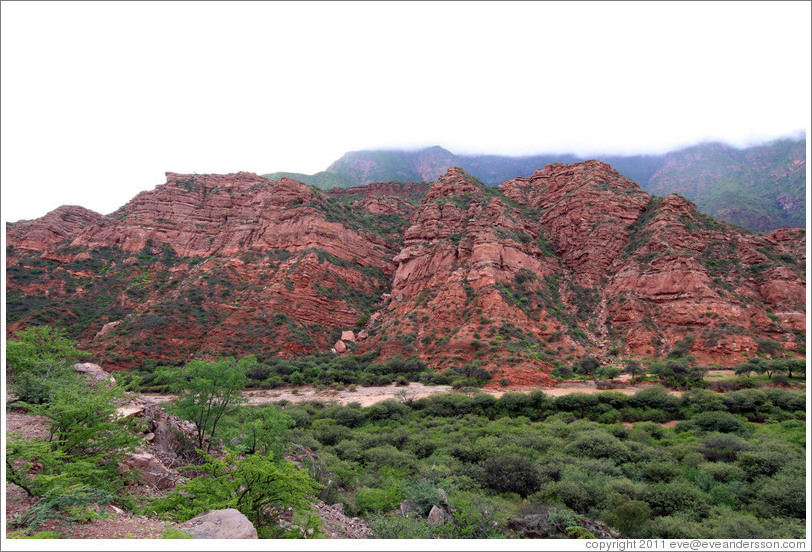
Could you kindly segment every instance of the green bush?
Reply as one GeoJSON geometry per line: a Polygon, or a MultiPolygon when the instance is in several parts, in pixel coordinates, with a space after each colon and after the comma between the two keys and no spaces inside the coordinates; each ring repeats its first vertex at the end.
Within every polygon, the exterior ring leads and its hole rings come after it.
{"type": "Polygon", "coordinates": [[[592,497],[587,487],[581,483],[574,481],[559,481],[553,485],[554,491],[563,504],[574,511],[581,513],[586,513],[592,504],[592,497]]]}
{"type": "Polygon", "coordinates": [[[9,339],[6,343],[6,366],[8,371],[10,388],[22,403],[38,405],[48,402],[55,390],[77,378],[72,369],[72,363],[90,354],[76,349],[75,342],[69,340],[61,330],[45,326],[29,328],[17,333],[17,339],[9,339]]]}
{"type": "Polygon", "coordinates": [[[254,454],[241,458],[231,451],[222,458],[215,458],[209,454],[201,451],[207,461],[203,464],[190,467],[197,472],[204,473],[179,486],[169,495],[153,500],[152,505],[156,512],[163,513],[178,521],[185,521],[208,510],[235,508],[245,515],[255,526],[261,538],[270,537],[276,524],[274,510],[280,511],[289,508],[301,511],[310,509],[308,502],[320,487],[306,471],[295,467],[290,461],[254,454]]]}
{"type": "Polygon", "coordinates": [[[367,517],[367,521],[374,536],[380,539],[429,539],[432,535],[432,531],[426,520],[422,518],[409,518],[395,514],[372,514],[367,517]]]}
{"type": "Polygon", "coordinates": [[[708,412],[701,412],[693,416],[688,420],[680,422],[674,427],[675,431],[680,432],[690,431],[701,432],[733,433],[741,435],[750,433],[745,423],[735,416],[726,412],[714,411],[708,412]]]}
{"type": "Polygon", "coordinates": [[[806,519],[806,487],[803,473],[782,473],[771,478],[765,482],[758,494],[758,510],[765,517],[787,517],[802,520],[806,519]]]}
{"type": "Polygon", "coordinates": [[[579,433],[575,439],[564,449],[566,453],[578,457],[601,458],[607,458],[615,462],[620,463],[627,461],[629,457],[627,449],[622,442],[612,435],[602,430],[593,430],[579,433]]]}
{"type": "Polygon", "coordinates": [[[666,388],[659,385],[655,385],[641,390],[635,393],[630,399],[630,405],[634,407],[647,408],[655,409],[674,416],[680,409],[682,400],[680,398],[670,394],[666,388]]]}
{"type": "Polygon", "coordinates": [[[425,479],[418,479],[405,486],[404,493],[406,499],[416,504],[424,516],[428,514],[433,506],[439,502],[444,495],[431,480],[425,479]]]}
{"type": "Polygon", "coordinates": [[[356,506],[358,513],[362,515],[372,513],[381,513],[390,512],[396,508],[404,500],[402,492],[397,487],[375,488],[367,488],[365,487],[358,490],[355,496],[356,506]]]}
{"type": "Polygon", "coordinates": [[[651,509],[647,503],[639,500],[633,500],[623,499],[603,516],[604,521],[611,526],[618,529],[625,537],[636,538],[645,535],[647,531],[647,526],[651,517],[651,509]]]}
{"type": "Polygon", "coordinates": [[[734,462],[742,452],[750,450],[753,447],[747,441],[737,436],[730,434],[710,434],[701,441],[700,452],[710,461],[714,461],[734,462]]]}
{"type": "Polygon", "coordinates": [[[369,448],[362,455],[364,460],[367,465],[375,469],[379,469],[383,467],[404,468],[410,471],[415,469],[416,465],[416,459],[409,454],[401,451],[389,444],[369,448]]]}
{"type": "Polygon", "coordinates": [[[498,492],[515,493],[525,497],[538,491],[541,485],[541,476],[537,466],[526,458],[519,456],[496,456],[484,462],[482,466],[485,478],[482,484],[498,492]]]}
{"type": "Polygon", "coordinates": [[[744,472],[747,480],[752,481],[760,477],[768,477],[777,473],[780,468],[787,464],[790,460],[786,453],[780,451],[770,450],[759,450],[761,451],[744,452],[738,458],[737,464],[744,472]]]}
{"type": "Polygon", "coordinates": [[[643,498],[651,507],[654,515],[664,516],[677,514],[688,516],[697,521],[706,515],[708,511],[708,503],[705,494],[690,482],[683,480],[675,480],[667,483],[657,483],[650,485],[644,493],[643,498]]]}
{"type": "Polygon", "coordinates": [[[645,538],[672,539],[687,539],[708,538],[702,526],[694,520],[688,517],[680,515],[681,516],[665,516],[653,518],[648,524],[645,538]]]}

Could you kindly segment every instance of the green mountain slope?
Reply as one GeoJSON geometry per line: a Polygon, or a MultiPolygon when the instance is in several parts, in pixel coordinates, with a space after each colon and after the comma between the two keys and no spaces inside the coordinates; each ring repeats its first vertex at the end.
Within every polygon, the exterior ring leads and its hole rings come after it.
{"type": "MultiPolygon", "coordinates": [[[[760,231],[770,231],[778,228],[805,227],[806,139],[781,139],[749,148],[739,149],[719,143],[704,143],[661,155],[599,156],[625,176],[639,183],[645,191],[657,196],[678,193],[695,202],[701,210],[722,220],[760,231]]],[[[273,180],[287,176],[323,189],[348,187],[377,182],[397,181],[406,182],[435,180],[450,167],[457,166],[489,185],[497,185],[515,176],[530,176],[538,169],[555,162],[568,164],[588,159],[570,154],[545,154],[517,157],[493,155],[456,155],[439,146],[412,151],[382,150],[349,152],[318,174],[275,173],[263,175],[273,180]]]]}

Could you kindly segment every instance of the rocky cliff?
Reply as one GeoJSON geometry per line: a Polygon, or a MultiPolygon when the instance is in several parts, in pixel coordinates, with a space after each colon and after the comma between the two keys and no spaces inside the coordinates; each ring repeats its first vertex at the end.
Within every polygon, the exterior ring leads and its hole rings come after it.
{"type": "Polygon", "coordinates": [[[149,361],[178,362],[205,355],[291,356],[314,352],[377,351],[384,356],[418,354],[436,369],[478,364],[515,383],[548,383],[551,363],[593,353],[607,360],[621,356],[665,356],[679,342],[700,358],[731,365],[772,341],[794,350],[805,338],[805,231],[783,229],[764,236],[712,220],[681,196],[652,197],[604,162],[588,161],[568,165],[554,164],[496,187],[486,186],[459,168],[451,168],[432,183],[385,183],[325,192],[285,177],[275,182],[250,173],[222,175],[167,174],[167,182],[137,197],[107,217],[75,207],[61,208],[37,220],[7,226],[7,332],[44,322],[64,327],[107,368],[128,368],[149,361]]]}

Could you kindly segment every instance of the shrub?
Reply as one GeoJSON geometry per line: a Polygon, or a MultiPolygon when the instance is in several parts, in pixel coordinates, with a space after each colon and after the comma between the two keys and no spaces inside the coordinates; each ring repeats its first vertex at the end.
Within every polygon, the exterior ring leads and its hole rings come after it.
{"type": "Polygon", "coordinates": [[[598,396],[583,393],[570,393],[572,394],[563,395],[556,398],[554,403],[556,410],[568,412],[578,412],[585,416],[599,403],[598,396]]]}
{"type": "Polygon", "coordinates": [[[527,393],[513,392],[505,392],[496,402],[496,407],[499,411],[510,415],[514,417],[521,416],[525,416],[532,417],[535,413],[532,405],[531,398],[527,393]]]}
{"type": "Polygon", "coordinates": [[[726,408],[729,412],[747,414],[756,413],[759,409],[768,399],[764,391],[757,389],[744,389],[725,393],[722,397],[726,408]]]}
{"type": "Polygon", "coordinates": [[[806,519],[806,487],[803,474],[787,473],[781,473],[765,483],[758,494],[759,504],[758,509],[764,517],[791,517],[799,519],[806,519]]]}
{"type": "Polygon", "coordinates": [[[554,484],[554,489],[556,494],[564,505],[573,510],[580,513],[586,513],[592,504],[592,498],[589,491],[586,486],[581,483],[574,481],[560,481],[554,484]]]}
{"type": "Polygon", "coordinates": [[[710,461],[714,461],[734,462],[739,456],[739,454],[752,448],[750,444],[742,438],[729,434],[715,434],[707,436],[703,439],[700,447],[700,452],[710,461]]]}
{"type": "Polygon", "coordinates": [[[705,534],[701,525],[694,520],[684,516],[665,516],[652,519],[647,526],[647,538],[670,539],[689,539],[704,538],[705,534]]]}
{"type": "Polygon", "coordinates": [[[649,462],[645,462],[640,465],[642,476],[645,480],[652,482],[665,482],[670,481],[676,477],[680,472],[679,467],[672,462],[653,461],[649,462]]]}
{"type": "Polygon", "coordinates": [[[201,450],[207,462],[192,468],[203,474],[180,486],[167,496],[153,500],[152,505],[156,512],[162,512],[179,521],[185,521],[203,512],[216,509],[235,508],[248,517],[257,529],[261,538],[272,536],[271,532],[276,523],[274,511],[288,509],[309,510],[308,500],[314,495],[319,486],[305,470],[299,469],[287,460],[254,454],[241,458],[229,451],[223,458],[215,458],[201,450]]]}
{"type": "Polygon", "coordinates": [[[416,461],[414,457],[409,454],[402,452],[393,446],[388,444],[371,448],[363,453],[363,460],[370,466],[374,468],[390,467],[395,468],[404,468],[412,470],[416,467],[416,461]]]}
{"type": "Polygon", "coordinates": [[[378,488],[373,488],[363,487],[357,491],[355,498],[356,502],[356,507],[359,514],[376,513],[388,512],[393,510],[403,501],[403,495],[400,490],[394,487],[378,488]]]}
{"type": "Polygon", "coordinates": [[[663,411],[673,415],[679,411],[681,404],[681,398],[671,395],[665,387],[659,385],[655,385],[636,392],[630,399],[630,405],[634,407],[648,408],[663,411]]]}
{"type": "Polygon", "coordinates": [[[697,468],[699,471],[707,474],[717,481],[724,482],[736,481],[744,479],[744,471],[739,467],[733,464],[728,463],[710,462],[705,462],[698,465],[697,468]]]}
{"type": "Polygon", "coordinates": [[[482,484],[498,492],[516,493],[523,497],[525,497],[538,491],[541,485],[541,475],[536,465],[526,458],[519,456],[496,456],[486,461],[481,465],[484,471],[485,478],[482,484]]]}
{"type": "Polygon", "coordinates": [[[458,375],[468,379],[479,380],[483,382],[491,379],[492,375],[490,371],[480,366],[475,362],[471,362],[459,367],[454,367],[446,370],[445,374],[453,376],[458,375]]]}
{"type": "Polygon", "coordinates": [[[551,370],[551,375],[557,378],[562,379],[567,379],[573,376],[573,372],[572,368],[564,364],[560,364],[551,370]]]}
{"type": "Polygon", "coordinates": [[[422,518],[409,518],[394,514],[373,514],[366,518],[374,537],[381,539],[429,539],[432,535],[432,531],[426,520],[422,518]]]}
{"type": "Polygon", "coordinates": [[[714,411],[720,411],[725,409],[724,401],[718,393],[705,389],[692,389],[685,392],[682,396],[682,401],[689,409],[695,413],[714,411]]]}
{"type": "Polygon", "coordinates": [[[740,455],[737,462],[738,466],[743,470],[747,479],[751,481],[764,476],[773,476],[777,471],[791,460],[784,452],[769,450],[759,450],[761,451],[745,452],[740,455]]]}
{"type": "Polygon", "coordinates": [[[578,434],[574,441],[565,448],[565,452],[573,456],[579,457],[600,458],[607,458],[617,463],[621,463],[628,460],[628,451],[621,441],[612,435],[601,430],[594,430],[583,432],[578,434]]]}
{"type": "Polygon", "coordinates": [[[600,367],[600,362],[592,356],[586,356],[578,362],[574,363],[572,368],[575,373],[583,375],[590,375],[596,370],[600,367]]]}
{"type": "Polygon", "coordinates": [[[249,408],[238,409],[234,416],[226,419],[225,440],[228,447],[245,454],[276,452],[281,452],[283,443],[287,441],[289,429],[295,425],[295,421],[289,416],[281,412],[272,404],[249,408]]]}
{"type": "Polygon", "coordinates": [[[606,366],[601,368],[595,372],[597,376],[608,380],[612,380],[621,374],[621,369],[614,366],[606,366]]]}
{"type": "Polygon", "coordinates": [[[745,423],[735,416],[726,412],[714,411],[712,412],[701,412],[695,415],[688,420],[678,423],[675,427],[675,431],[680,432],[688,431],[709,432],[744,434],[750,433],[745,423]]]}
{"type": "Polygon", "coordinates": [[[663,516],[674,514],[680,514],[691,517],[697,520],[707,515],[708,507],[706,496],[699,489],[689,482],[684,480],[677,480],[666,483],[654,483],[644,493],[643,498],[651,507],[654,515],[663,516]]]}
{"type": "Polygon", "coordinates": [[[469,539],[504,538],[508,536],[501,527],[503,527],[506,515],[500,513],[505,510],[495,501],[483,496],[467,492],[465,493],[458,493],[452,497],[451,504],[453,510],[451,522],[441,526],[436,530],[438,535],[446,538],[469,539]]]}
{"type": "Polygon", "coordinates": [[[29,404],[42,404],[47,402],[55,389],[59,388],[63,383],[75,378],[71,365],[76,360],[90,355],[75,348],[75,343],[69,340],[62,331],[49,326],[31,327],[16,334],[18,339],[9,339],[6,343],[6,365],[9,372],[9,385],[20,401],[29,404]]]}
{"type": "Polygon", "coordinates": [[[436,486],[433,482],[427,479],[419,479],[410,483],[404,490],[404,494],[406,498],[416,504],[424,516],[428,514],[433,506],[439,502],[444,495],[436,486]]]}
{"type": "Polygon", "coordinates": [[[651,509],[647,503],[639,500],[623,500],[611,510],[605,514],[603,518],[606,523],[613,527],[617,528],[625,537],[636,538],[646,534],[648,524],[651,514],[651,509]]]}

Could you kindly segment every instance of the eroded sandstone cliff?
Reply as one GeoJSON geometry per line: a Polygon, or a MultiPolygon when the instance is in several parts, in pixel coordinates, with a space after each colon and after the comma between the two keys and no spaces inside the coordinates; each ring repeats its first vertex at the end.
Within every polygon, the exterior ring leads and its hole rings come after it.
{"type": "Polygon", "coordinates": [[[766,340],[780,343],[789,351],[799,346],[805,335],[805,232],[801,229],[779,230],[765,236],[712,220],[681,196],[652,197],[603,162],[589,161],[568,165],[554,164],[496,187],[487,186],[455,167],[432,183],[388,183],[324,192],[285,177],[276,183],[254,174],[190,175],[167,173],[167,182],[139,195],[106,217],[78,207],[63,207],[39,219],[7,226],[7,332],[43,322],[64,327],[107,368],[128,368],[149,360],[179,363],[196,356],[256,354],[261,357],[331,351],[378,351],[384,356],[417,354],[438,370],[474,362],[515,383],[548,383],[551,362],[593,354],[606,360],[621,356],[664,356],[680,341],[699,359],[732,364],[757,351],[766,340]]]}

